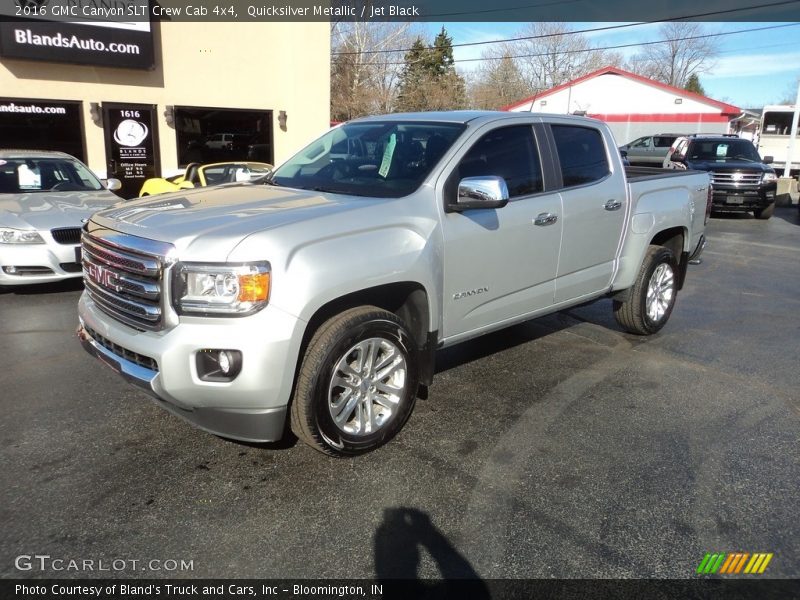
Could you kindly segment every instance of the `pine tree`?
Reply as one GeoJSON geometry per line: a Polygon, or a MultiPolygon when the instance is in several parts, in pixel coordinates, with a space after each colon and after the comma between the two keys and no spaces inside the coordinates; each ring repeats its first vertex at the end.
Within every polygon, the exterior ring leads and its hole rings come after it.
{"type": "Polygon", "coordinates": [[[465,105],[465,82],[455,69],[452,45],[452,39],[443,27],[430,47],[426,46],[421,38],[417,38],[409,51],[405,54],[405,64],[401,77],[397,102],[397,108],[402,111],[443,110],[461,108],[465,105]]]}
{"type": "Polygon", "coordinates": [[[688,78],[685,86],[683,87],[688,91],[693,92],[702,95],[707,95],[703,87],[700,82],[698,75],[693,73],[688,78]]]}

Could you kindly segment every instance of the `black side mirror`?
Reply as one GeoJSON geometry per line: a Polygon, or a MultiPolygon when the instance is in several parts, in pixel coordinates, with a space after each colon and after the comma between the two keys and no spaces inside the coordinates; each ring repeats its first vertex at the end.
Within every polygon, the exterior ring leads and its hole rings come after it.
{"type": "Polygon", "coordinates": [[[466,177],[459,182],[456,203],[449,202],[446,209],[450,212],[458,212],[470,209],[480,209],[501,208],[507,204],[509,199],[509,194],[506,182],[502,177],[493,176],[466,177]]]}
{"type": "Polygon", "coordinates": [[[679,152],[675,152],[670,155],[670,161],[680,163],[684,162],[684,158],[679,152]]]}
{"type": "Polygon", "coordinates": [[[774,157],[772,156],[765,156],[763,159],[763,163],[766,164],[772,164],[774,161],[774,157]]]}

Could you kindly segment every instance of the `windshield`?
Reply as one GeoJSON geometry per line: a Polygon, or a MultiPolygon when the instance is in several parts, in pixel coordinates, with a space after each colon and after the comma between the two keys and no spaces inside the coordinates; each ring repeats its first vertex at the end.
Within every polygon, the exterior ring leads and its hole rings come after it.
{"type": "Polygon", "coordinates": [[[62,158],[14,158],[12,159],[0,159],[0,193],[11,193],[75,191],[91,191],[104,189],[99,180],[81,163],[74,159],[62,158]]]}
{"type": "Polygon", "coordinates": [[[750,141],[738,139],[723,140],[699,140],[692,143],[687,156],[689,160],[719,161],[723,162],[728,161],[738,161],[761,162],[761,159],[754,146],[750,141]]]}
{"type": "Polygon", "coordinates": [[[428,122],[391,122],[349,123],[332,130],[301,151],[277,170],[271,181],[275,184],[287,187],[382,198],[402,197],[415,191],[464,129],[462,124],[428,122]]]}

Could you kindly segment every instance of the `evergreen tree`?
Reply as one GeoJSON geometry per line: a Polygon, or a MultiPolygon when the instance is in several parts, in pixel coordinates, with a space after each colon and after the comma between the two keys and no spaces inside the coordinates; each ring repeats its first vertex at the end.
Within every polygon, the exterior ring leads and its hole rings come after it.
{"type": "Polygon", "coordinates": [[[400,79],[397,108],[402,111],[443,110],[458,108],[465,106],[465,82],[455,69],[451,37],[447,35],[447,31],[443,28],[436,37],[432,46],[427,46],[421,38],[417,38],[405,56],[405,64],[400,79]]]}
{"type": "Polygon", "coordinates": [[[688,78],[685,86],[683,87],[688,91],[693,92],[705,96],[706,92],[700,82],[698,75],[693,72],[688,78]]]}

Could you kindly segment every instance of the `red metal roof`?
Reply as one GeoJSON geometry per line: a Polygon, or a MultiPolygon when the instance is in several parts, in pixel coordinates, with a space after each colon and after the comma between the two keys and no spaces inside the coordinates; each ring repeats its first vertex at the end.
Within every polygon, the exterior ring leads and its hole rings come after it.
{"type": "Polygon", "coordinates": [[[501,110],[508,111],[512,109],[546,97],[582,82],[602,75],[611,74],[628,78],[641,83],[667,91],[673,94],[685,97],[719,108],[721,115],[739,116],[743,111],[738,107],[712,99],[702,95],[656,81],[613,66],[607,66],[591,73],[508,105],[501,108],[501,110]]]}

